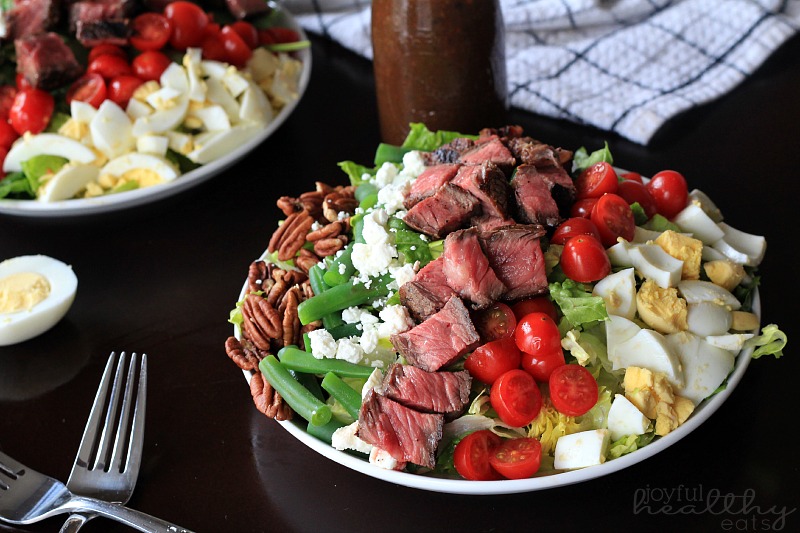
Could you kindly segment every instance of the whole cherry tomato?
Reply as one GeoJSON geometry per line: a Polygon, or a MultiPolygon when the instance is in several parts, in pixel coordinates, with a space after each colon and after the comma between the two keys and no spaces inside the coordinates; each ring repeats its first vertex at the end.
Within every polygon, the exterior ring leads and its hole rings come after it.
{"type": "Polygon", "coordinates": [[[114,55],[126,60],[128,59],[127,53],[119,46],[109,43],[101,43],[91,48],[88,55],[88,63],[91,63],[93,60],[102,55],[114,55]]]}
{"type": "Polygon", "coordinates": [[[549,352],[541,352],[534,354],[522,353],[521,365],[524,370],[533,376],[536,381],[542,383],[547,382],[551,373],[557,368],[565,364],[565,358],[562,350],[560,347],[549,352]]]}
{"type": "Polygon", "coordinates": [[[108,98],[124,109],[126,108],[129,101],[136,90],[143,82],[140,78],[130,75],[122,75],[112,79],[108,85],[108,98]]]}
{"type": "Polygon", "coordinates": [[[577,235],[567,241],[562,252],[560,262],[564,274],[569,278],[582,283],[588,283],[600,280],[608,275],[611,270],[611,264],[603,246],[598,240],[589,235],[577,235]]]}
{"type": "Polygon", "coordinates": [[[187,1],[179,0],[168,4],[164,10],[164,15],[168,20],[172,29],[169,41],[172,46],[179,50],[184,50],[189,47],[195,47],[200,45],[205,35],[205,29],[209,22],[208,16],[203,9],[196,4],[187,1]]]}
{"type": "Polygon", "coordinates": [[[629,204],[638,203],[644,211],[648,219],[657,214],[657,205],[652,195],[645,185],[639,182],[631,180],[625,180],[619,184],[617,194],[627,201],[629,204]]]}
{"type": "Polygon", "coordinates": [[[685,208],[688,202],[688,190],[686,181],[682,174],[671,170],[664,170],[654,175],[647,185],[647,187],[654,199],[659,213],[668,219],[672,218],[685,208]]]}
{"type": "Polygon", "coordinates": [[[516,318],[514,313],[508,305],[500,302],[497,302],[487,308],[477,312],[473,316],[473,323],[481,337],[481,339],[485,342],[513,335],[514,330],[516,326],[516,318]]]}
{"type": "Polygon", "coordinates": [[[143,52],[134,58],[132,62],[132,67],[134,75],[144,81],[158,81],[164,71],[171,63],[170,58],[160,51],[153,50],[143,52]]]}
{"type": "Polygon", "coordinates": [[[518,323],[527,315],[534,312],[542,312],[551,317],[554,322],[558,322],[558,314],[554,304],[548,297],[543,295],[544,296],[538,296],[518,301],[511,306],[518,323]]]}
{"type": "Polygon", "coordinates": [[[52,116],[55,106],[54,97],[48,92],[37,89],[26,89],[18,92],[15,97],[11,108],[9,112],[9,120],[13,128],[21,135],[28,131],[34,134],[42,132],[48,124],[52,116]]]}
{"type": "Polygon", "coordinates": [[[221,36],[228,60],[232,64],[238,67],[242,67],[251,58],[252,51],[239,34],[234,29],[229,26],[224,26],[221,31],[221,36]]]}
{"type": "Polygon", "coordinates": [[[132,75],[133,73],[131,66],[126,59],[116,55],[109,54],[105,54],[96,57],[93,61],[90,62],[87,68],[87,73],[96,73],[102,76],[104,80],[108,81],[116,77],[126,75],[132,75]]]}
{"type": "Polygon", "coordinates": [[[600,240],[600,234],[596,226],[588,218],[580,217],[572,217],[561,223],[556,229],[550,240],[551,243],[562,245],[571,237],[578,235],[590,235],[600,240]]]}

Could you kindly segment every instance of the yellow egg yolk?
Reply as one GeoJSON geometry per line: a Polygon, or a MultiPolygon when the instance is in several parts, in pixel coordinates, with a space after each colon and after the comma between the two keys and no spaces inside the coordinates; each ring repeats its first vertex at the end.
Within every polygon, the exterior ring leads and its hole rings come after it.
{"type": "Polygon", "coordinates": [[[46,278],[37,273],[27,272],[23,272],[10,275],[0,280],[0,314],[8,314],[24,310],[29,310],[42,301],[50,295],[50,284],[46,278]]]}

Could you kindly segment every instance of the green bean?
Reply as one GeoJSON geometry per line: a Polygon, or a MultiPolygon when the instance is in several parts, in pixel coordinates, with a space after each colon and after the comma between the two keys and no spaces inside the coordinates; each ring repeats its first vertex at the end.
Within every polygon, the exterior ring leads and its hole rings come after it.
{"type": "Polygon", "coordinates": [[[363,237],[363,216],[364,218],[363,212],[355,215],[350,218],[350,222],[353,233],[353,242],[360,243],[364,243],[365,241],[363,237]]]}
{"type": "Polygon", "coordinates": [[[387,295],[389,291],[388,286],[393,280],[390,274],[386,274],[377,278],[370,278],[368,286],[353,279],[347,282],[332,288],[323,293],[301,302],[298,307],[298,316],[303,326],[334,312],[343,310],[347,308],[364,304],[379,297],[387,295]]]}
{"type": "Polygon", "coordinates": [[[338,429],[347,425],[337,419],[331,419],[328,423],[319,426],[309,423],[307,427],[307,433],[329,444],[332,442],[332,434],[338,429]]]}
{"type": "Polygon", "coordinates": [[[268,355],[259,364],[259,368],[266,379],[297,414],[312,424],[319,426],[329,422],[332,415],[330,407],[317,398],[291,375],[288,368],[272,355],[268,355]]]}
{"type": "Polygon", "coordinates": [[[311,354],[294,346],[286,346],[277,353],[281,363],[285,368],[304,373],[324,375],[331,371],[342,377],[347,377],[368,378],[372,373],[374,369],[372,367],[351,363],[345,360],[328,358],[318,359],[311,354]]]}
{"type": "Polygon", "coordinates": [[[376,167],[380,167],[385,162],[402,163],[404,154],[412,150],[409,148],[405,148],[401,146],[393,145],[386,143],[380,143],[376,150],[374,161],[376,167]]]}
{"type": "Polygon", "coordinates": [[[341,254],[337,254],[333,259],[323,277],[323,281],[330,287],[341,285],[347,281],[352,277],[356,270],[351,258],[354,243],[350,242],[344,249],[341,254]]]}
{"type": "Polygon", "coordinates": [[[325,401],[325,396],[318,380],[315,375],[290,370],[290,374],[302,385],[318,399],[324,403],[325,401]]]}
{"type": "Polygon", "coordinates": [[[336,340],[347,337],[360,336],[362,332],[358,324],[350,324],[346,323],[342,325],[332,329],[328,330],[332,337],[336,340]]]}
{"type": "Polygon", "coordinates": [[[378,201],[378,193],[374,193],[367,196],[359,203],[359,207],[365,211],[377,205],[378,201]]]}
{"type": "Polygon", "coordinates": [[[322,388],[341,404],[344,409],[355,419],[358,419],[359,413],[361,406],[361,395],[346,383],[338,376],[332,372],[328,372],[323,379],[321,383],[322,388]]]}
{"type": "Polygon", "coordinates": [[[357,187],[354,194],[356,199],[361,203],[367,196],[378,193],[378,187],[372,183],[368,182],[364,182],[357,187]]]}
{"type": "MultiPolygon", "coordinates": [[[[325,282],[324,277],[325,273],[318,263],[310,267],[308,275],[311,287],[315,295],[321,294],[330,289],[330,286],[325,282]]],[[[333,312],[325,316],[320,317],[323,322],[323,326],[327,329],[334,329],[344,324],[340,313],[333,312]]]]}

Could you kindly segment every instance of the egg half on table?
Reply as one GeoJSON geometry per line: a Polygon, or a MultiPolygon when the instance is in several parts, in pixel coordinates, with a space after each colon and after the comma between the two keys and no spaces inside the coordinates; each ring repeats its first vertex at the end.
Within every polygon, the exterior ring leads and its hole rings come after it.
{"type": "Polygon", "coordinates": [[[77,278],[71,267],[62,262],[44,255],[31,255],[17,257],[0,262],[0,346],[6,346],[22,342],[44,333],[60,321],[66,314],[75,298],[77,287],[77,278]]]}

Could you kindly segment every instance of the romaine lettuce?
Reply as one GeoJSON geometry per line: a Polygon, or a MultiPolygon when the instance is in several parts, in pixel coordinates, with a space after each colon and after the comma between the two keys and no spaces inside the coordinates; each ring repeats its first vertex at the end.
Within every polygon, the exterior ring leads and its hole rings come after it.
{"type": "Polygon", "coordinates": [[[603,148],[596,150],[591,153],[588,153],[585,147],[581,147],[573,154],[573,172],[579,172],[589,167],[594,164],[601,162],[606,162],[613,165],[613,157],[606,141],[603,148]]]}
{"type": "Polygon", "coordinates": [[[566,279],[562,282],[549,283],[550,296],[560,308],[571,329],[580,328],[584,330],[598,322],[607,320],[608,316],[603,299],[599,296],[593,296],[587,286],[576,282],[570,279],[566,279]]]}
{"type": "Polygon", "coordinates": [[[752,355],[752,359],[757,359],[764,355],[774,355],[776,359],[783,355],[782,350],[786,345],[788,341],[787,335],[779,329],[776,324],[770,324],[762,328],[762,334],[747,340],[744,347],[754,347],[755,349],[752,355]]]}

